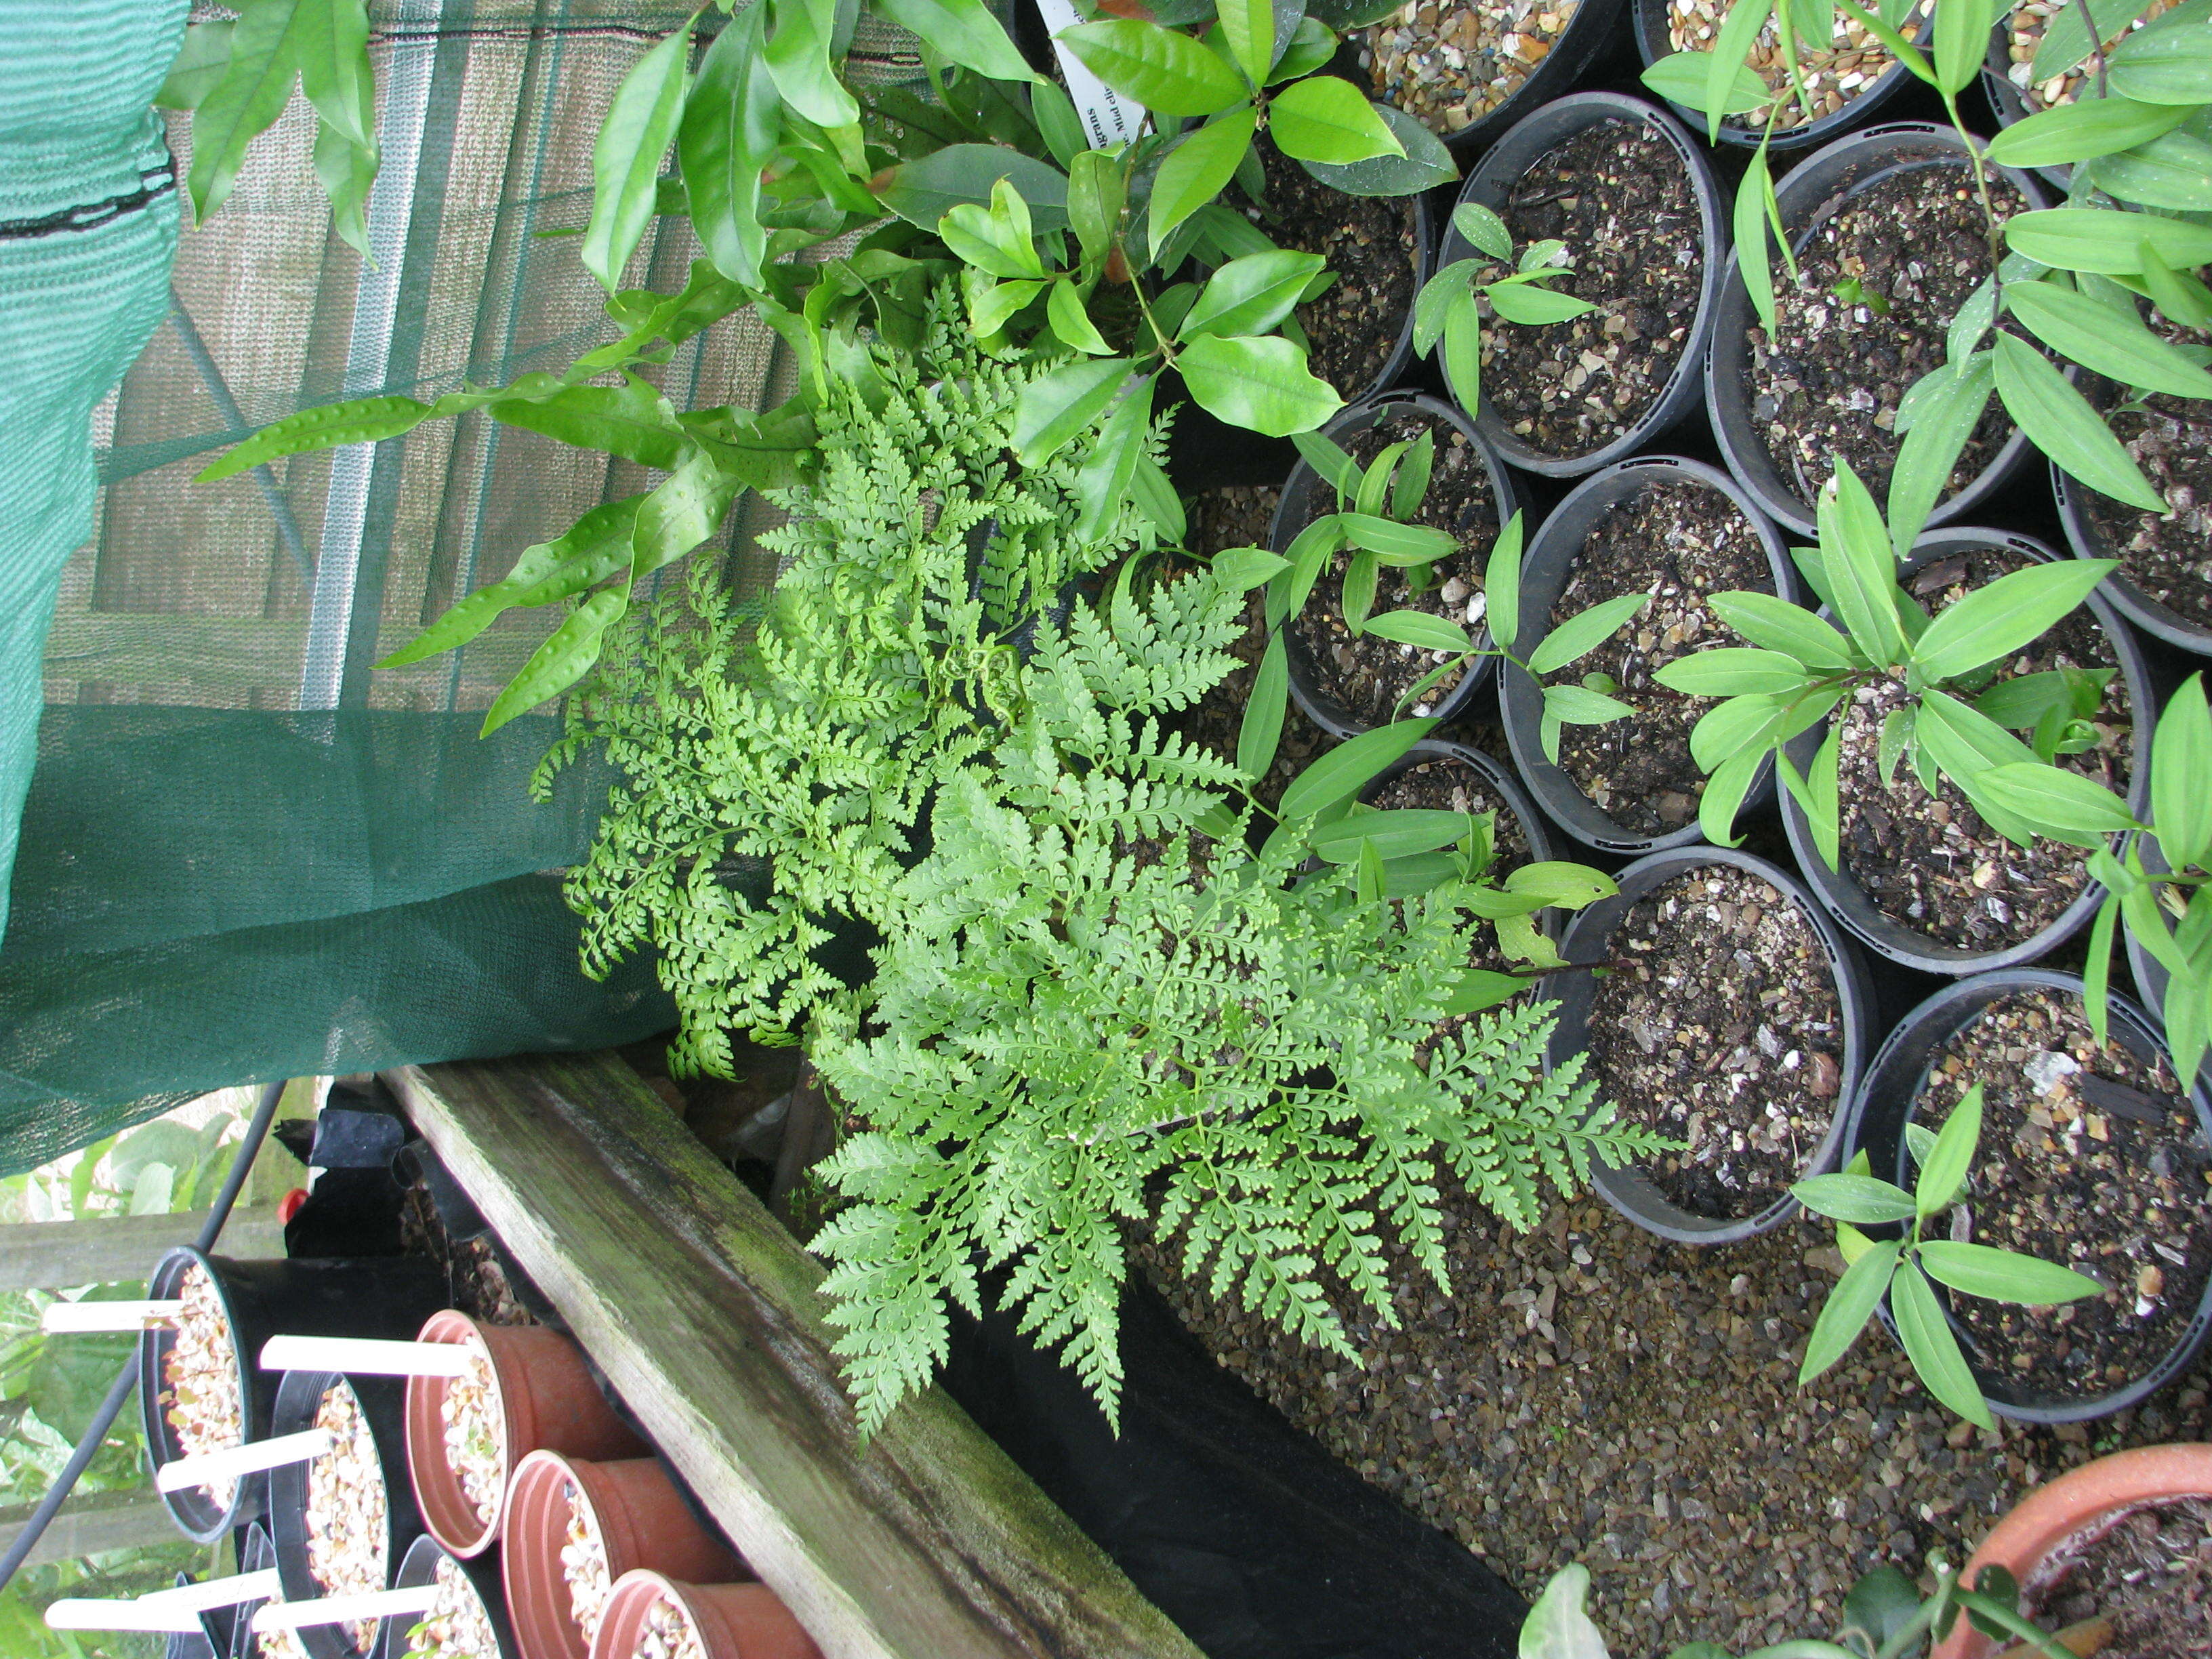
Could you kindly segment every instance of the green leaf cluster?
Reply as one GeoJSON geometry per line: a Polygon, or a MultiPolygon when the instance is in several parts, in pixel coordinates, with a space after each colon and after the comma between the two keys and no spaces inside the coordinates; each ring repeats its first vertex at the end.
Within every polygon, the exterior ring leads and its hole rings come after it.
{"type": "Polygon", "coordinates": [[[1413,314],[1413,343],[1416,354],[1426,356],[1443,343],[1442,367],[1455,400],[1471,412],[1479,406],[1480,393],[1480,326],[1485,309],[1502,321],[1535,326],[1568,320],[1595,309],[1594,302],[1555,290],[1550,283],[1571,273],[1570,249],[1554,239],[1524,246],[1516,262],[1510,229],[1493,210],[1477,203],[1462,201],[1454,210],[1452,224],[1460,237],[1485,257],[1456,259],[1431,277],[1417,297],[1413,314]]]}

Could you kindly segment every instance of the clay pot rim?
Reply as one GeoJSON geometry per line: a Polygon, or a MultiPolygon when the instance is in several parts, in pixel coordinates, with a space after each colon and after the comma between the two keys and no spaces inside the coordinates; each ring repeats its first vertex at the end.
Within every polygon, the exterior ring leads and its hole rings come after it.
{"type": "Polygon", "coordinates": [[[613,1581],[602,1617],[599,1632],[592,1644],[589,1659],[634,1659],[631,1652],[616,1652],[611,1637],[632,1605],[665,1599],[677,1604],[703,1644],[707,1638],[697,1610],[691,1605],[685,1593],[692,1587],[654,1570],[642,1567],[629,1570],[613,1581]]]}
{"type": "Polygon", "coordinates": [[[468,1559],[483,1553],[500,1537],[504,1525],[516,1455],[517,1431],[501,1376],[498,1355],[477,1322],[457,1310],[448,1309],[434,1313],[422,1327],[417,1340],[468,1346],[485,1359],[491,1378],[492,1401],[501,1424],[501,1473],[489,1514],[474,1534],[448,1536],[439,1518],[449,1504],[460,1512],[477,1512],[445,1454],[442,1428],[443,1378],[412,1377],[408,1382],[404,1417],[407,1431],[409,1476],[426,1530],[457,1559],[468,1559]],[[428,1470],[424,1469],[424,1442],[433,1455],[428,1470]]]}
{"type": "MultiPolygon", "coordinates": [[[[2058,1544],[2100,1517],[2154,1504],[2191,1498],[2212,1498],[2212,1443],[2185,1442],[2130,1449],[2100,1457],[2037,1487],[2005,1515],[1974,1551],[1961,1577],[1970,1586],[1983,1566],[2001,1565],[2023,1583],[2058,1544]]],[[[1962,1619],[1935,1651],[1931,1659],[1981,1659],[1996,1650],[1996,1644],[1962,1619]]]]}

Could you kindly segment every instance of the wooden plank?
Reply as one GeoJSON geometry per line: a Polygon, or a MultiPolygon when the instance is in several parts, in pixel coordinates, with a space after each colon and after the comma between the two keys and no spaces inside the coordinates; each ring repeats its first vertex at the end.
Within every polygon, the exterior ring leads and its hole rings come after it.
{"type": "MultiPolygon", "coordinates": [[[[144,1280],[163,1253],[174,1246],[194,1243],[207,1217],[204,1212],[0,1225],[0,1291],[47,1289],[144,1280]]],[[[239,1259],[282,1258],[285,1254],[283,1230],[273,1206],[234,1209],[216,1248],[219,1254],[239,1259]]]]}
{"type": "Polygon", "coordinates": [[[1199,1651],[939,1390],[908,1402],[864,1449],[840,1382],[817,1288],[822,1269],[617,1056],[591,1055],[448,1063],[386,1074],[416,1125],[756,1569],[834,1659],[1199,1659],[1199,1651]]]}
{"type": "MultiPolygon", "coordinates": [[[[91,1494],[69,1500],[32,1548],[23,1565],[27,1569],[116,1550],[155,1547],[185,1541],[162,1500],[149,1491],[91,1494]]],[[[0,1552],[12,1545],[34,1504],[0,1510],[0,1552]]]]}

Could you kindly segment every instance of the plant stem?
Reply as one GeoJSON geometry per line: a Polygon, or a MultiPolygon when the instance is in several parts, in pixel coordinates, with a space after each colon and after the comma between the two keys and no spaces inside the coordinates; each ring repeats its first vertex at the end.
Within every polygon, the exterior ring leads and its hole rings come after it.
{"type": "MultiPolygon", "coordinates": [[[[1136,299],[1139,310],[1153,335],[1156,346],[1166,365],[1172,365],[1176,356],[1169,339],[1155,318],[1144,291],[1144,283],[1137,279],[1133,267],[1129,287],[1136,299]]],[[[1117,236],[1113,245],[1115,249],[1121,252],[1125,264],[1128,262],[1127,251],[1117,236]]]]}
{"type": "Polygon", "coordinates": [[[1985,222],[1985,229],[1992,259],[1992,328],[2001,310],[2002,298],[2001,269],[2004,253],[2002,224],[1996,213],[1989,184],[1987,165],[1978,144],[1965,126],[1954,94],[1947,91],[1943,94],[1946,111],[1954,129],[1967,152],[1985,222]]]}
{"type": "Polygon", "coordinates": [[[2075,0],[2091,43],[2090,64],[2095,74],[2098,98],[2110,97],[2105,38],[2096,24],[2087,0],[2075,0]]]}

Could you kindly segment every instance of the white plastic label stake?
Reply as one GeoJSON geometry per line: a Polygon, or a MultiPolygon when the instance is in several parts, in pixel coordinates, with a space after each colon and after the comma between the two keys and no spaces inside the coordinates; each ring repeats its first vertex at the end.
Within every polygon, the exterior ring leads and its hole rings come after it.
{"type": "Polygon", "coordinates": [[[45,1618],[48,1627],[55,1630],[123,1631],[195,1633],[200,1627],[197,1613],[191,1608],[149,1597],[135,1601],[67,1597],[51,1603],[45,1618]]]}
{"type": "Polygon", "coordinates": [[[205,1486],[215,1481],[311,1459],[329,1449],[333,1439],[326,1429],[313,1428],[296,1433],[246,1443],[238,1446],[178,1457],[162,1465],[155,1474],[155,1490],[165,1493],[205,1486]]]}
{"type": "Polygon", "coordinates": [[[137,1332],[151,1322],[174,1319],[181,1311],[181,1300],[166,1300],[58,1301],[50,1304],[42,1314],[41,1328],[46,1333],[92,1333],[137,1332]]]}
{"type": "Polygon", "coordinates": [[[1148,113],[1145,107],[1112,90],[1055,39],[1061,31],[1084,22],[1070,0],[1037,0],[1039,9],[1062,76],[1091,148],[1100,149],[1137,139],[1140,135],[1148,113]]]}
{"type": "Polygon", "coordinates": [[[266,1599],[282,1593],[279,1571],[273,1568],[191,1583],[149,1594],[139,1598],[139,1604],[182,1608],[192,1612],[240,1604],[250,1601],[266,1599]]]}
{"type": "Polygon", "coordinates": [[[299,1601],[266,1603],[254,1616],[252,1627],[258,1634],[277,1629],[427,1613],[437,1601],[438,1586],[434,1583],[299,1601]]]}
{"type": "Polygon", "coordinates": [[[278,1334],[266,1341],[259,1357],[260,1368],[268,1370],[329,1370],[369,1375],[452,1378],[467,1375],[474,1363],[474,1351],[464,1344],[278,1334]]]}

